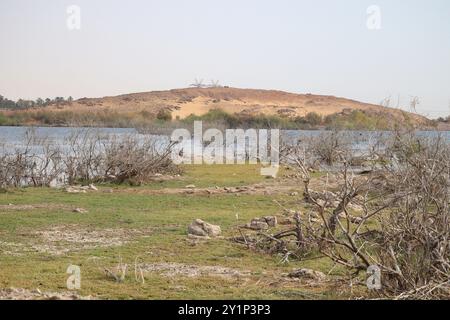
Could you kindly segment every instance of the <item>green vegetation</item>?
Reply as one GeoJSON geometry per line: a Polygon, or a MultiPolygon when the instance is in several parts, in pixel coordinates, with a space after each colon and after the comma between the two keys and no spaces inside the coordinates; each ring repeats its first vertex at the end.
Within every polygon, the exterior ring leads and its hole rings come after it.
{"type": "Polygon", "coordinates": [[[328,116],[323,120],[328,128],[338,129],[357,130],[387,130],[392,129],[391,124],[386,118],[386,116],[380,114],[378,115],[366,113],[362,111],[358,110],[354,110],[348,114],[338,115],[336,114],[328,116]]]}
{"type": "Polygon", "coordinates": [[[343,113],[335,114],[324,117],[314,112],[309,113],[302,117],[291,118],[274,115],[247,115],[229,114],[219,109],[215,109],[202,116],[191,115],[183,121],[186,123],[191,123],[196,120],[201,120],[207,122],[222,122],[228,127],[233,128],[237,127],[270,128],[310,130],[326,128],[327,129],[365,130],[387,130],[392,129],[395,119],[387,119],[386,115],[369,113],[358,110],[354,110],[348,113],[343,113]]]}
{"type": "Polygon", "coordinates": [[[0,94],[0,109],[6,109],[21,110],[33,108],[45,107],[54,104],[58,106],[63,105],[71,104],[73,102],[73,98],[69,96],[66,100],[64,97],[57,97],[53,99],[47,98],[44,101],[41,97],[35,100],[30,100],[20,99],[16,101],[11,100],[4,97],[0,94]]]}
{"type": "Polygon", "coordinates": [[[0,112],[0,125],[18,126],[25,125],[58,126],[75,126],[98,127],[105,127],[124,128],[144,126],[148,124],[153,124],[159,122],[152,115],[150,116],[146,113],[135,114],[121,113],[114,111],[107,111],[103,110],[84,112],[80,112],[64,110],[60,111],[48,111],[44,109],[35,109],[31,110],[5,113],[0,112]]]}
{"type": "Polygon", "coordinates": [[[304,117],[292,118],[284,117],[276,115],[269,115],[259,114],[255,115],[239,114],[230,114],[220,109],[214,109],[201,116],[192,115],[183,120],[184,123],[190,124],[194,121],[198,121],[222,123],[229,128],[268,128],[291,129],[312,129],[321,125],[320,120],[321,116],[315,113],[310,113],[304,117]]]}
{"type": "Polygon", "coordinates": [[[325,117],[313,112],[301,117],[294,118],[285,116],[259,114],[255,115],[241,114],[231,114],[219,109],[213,109],[201,116],[191,115],[184,119],[173,119],[172,114],[169,110],[163,109],[154,114],[145,110],[137,113],[131,112],[126,113],[108,110],[73,111],[69,110],[48,111],[45,109],[34,108],[27,110],[17,110],[0,113],[0,125],[9,125],[13,126],[22,125],[67,126],[126,127],[145,127],[149,128],[166,127],[170,121],[172,127],[191,125],[195,121],[202,121],[216,127],[235,128],[274,128],[292,130],[338,129],[351,130],[391,130],[397,127],[413,127],[413,121],[406,112],[402,122],[385,114],[372,113],[356,110],[345,113],[334,114],[325,117]]]}
{"type": "Polygon", "coordinates": [[[172,119],[172,115],[170,111],[165,109],[160,109],[162,110],[159,110],[156,116],[156,117],[158,120],[167,121],[171,121],[172,119]]]}
{"type": "Polygon", "coordinates": [[[261,254],[234,244],[225,238],[236,235],[235,226],[247,222],[252,218],[264,215],[279,214],[281,210],[273,200],[293,202],[292,198],[280,195],[238,195],[232,194],[198,195],[162,193],[149,195],[150,190],[183,186],[194,182],[198,187],[232,186],[265,181],[259,174],[257,166],[226,166],[187,166],[182,179],[153,184],[145,187],[131,188],[123,186],[114,186],[114,193],[102,192],[110,186],[100,186],[100,191],[83,194],[70,194],[58,189],[34,188],[8,190],[5,194],[0,192],[0,205],[43,205],[34,209],[0,211],[0,288],[23,288],[33,290],[38,288],[42,291],[66,291],[67,268],[71,263],[80,266],[82,274],[80,296],[92,295],[97,298],[200,299],[299,299],[310,298],[319,299],[336,298],[336,290],[328,284],[312,287],[304,283],[280,280],[280,275],[296,267],[305,267],[327,272],[332,269],[332,274],[340,274],[342,270],[333,267],[327,259],[313,259],[287,264],[279,264],[280,257],[261,254]],[[241,271],[248,270],[252,274],[245,278],[209,276],[186,277],[179,275],[169,277],[158,273],[145,273],[145,284],[135,281],[134,266],[136,259],[141,263],[180,263],[192,266],[221,266],[241,271]],[[102,246],[101,242],[108,238],[100,237],[93,248],[80,248],[81,244],[75,241],[45,240],[43,231],[64,230],[70,234],[88,230],[90,234],[114,230],[115,236],[129,235],[121,246],[102,246]],[[221,226],[225,237],[194,244],[186,240],[186,227],[196,217],[221,226]],[[104,268],[113,269],[120,261],[129,265],[129,272],[124,282],[118,283],[105,275],[104,268]],[[49,249],[58,245],[69,251],[60,255],[52,254],[49,249]],[[71,208],[84,208],[90,212],[84,214],[72,213],[71,208]]]}

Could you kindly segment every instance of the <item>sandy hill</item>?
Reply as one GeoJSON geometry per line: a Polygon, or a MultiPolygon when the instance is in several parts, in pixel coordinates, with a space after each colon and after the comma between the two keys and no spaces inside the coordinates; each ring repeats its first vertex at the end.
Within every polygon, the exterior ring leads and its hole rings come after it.
{"type": "Polygon", "coordinates": [[[345,114],[355,110],[362,110],[366,112],[380,114],[402,121],[406,117],[415,124],[424,125],[429,121],[424,117],[399,110],[337,97],[308,94],[295,94],[286,92],[270,90],[242,89],[223,87],[225,88],[191,88],[128,94],[113,97],[93,98],[85,98],[77,100],[71,105],[61,106],[50,106],[49,108],[77,111],[97,110],[112,111],[120,113],[141,113],[156,114],[160,109],[171,110],[173,118],[182,119],[192,114],[201,115],[212,109],[221,109],[229,113],[246,114],[252,115],[261,114],[279,115],[289,117],[305,116],[307,113],[314,112],[324,116],[339,113],[345,114]]]}

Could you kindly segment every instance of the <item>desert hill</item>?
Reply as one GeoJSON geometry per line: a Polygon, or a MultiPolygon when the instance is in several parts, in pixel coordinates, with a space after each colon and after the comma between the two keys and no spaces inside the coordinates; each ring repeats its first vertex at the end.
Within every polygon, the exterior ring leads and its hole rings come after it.
{"type": "Polygon", "coordinates": [[[213,109],[221,109],[228,113],[232,113],[253,115],[260,114],[293,117],[304,116],[309,113],[314,112],[320,115],[325,116],[333,114],[350,112],[354,110],[362,110],[370,113],[387,114],[399,120],[406,116],[416,124],[424,124],[429,121],[424,117],[399,110],[337,97],[308,94],[295,94],[281,91],[249,89],[225,88],[189,88],[187,89],[179,89],[128,94],[112,97],[89,99],[80,99],[74,102],[72,106],[64,107],[72,109],[92,109],[93,107],[121,112],[139,112],[144,111],[156,114],[161,109],[170,110],[174,119],[178,118],[182,119],[192,114],[202,115],[213,109]]]}
{"type": "Polygon", "coordinates": [[[295,122],[309,114],[314,113],[320,115],[324,120],[326,116],[332,115],[338,121],[344,119],[347,128],[352,128],[352,123],[361,122],[353,128],[370,128],[382,129],[391,128],[397,125],[405,125],[423,128],[432,126],[431,121],[422,116],[397,109],[331,96],[307,94],[297,94],[272,90],[243,89],[224,87],[215,88],[190,88],[127,94],[100,98],[84,98],[73,101],[54,102],[44,107],[15,111],[4,111],[4,116],[9,117],[11,123],[22,125],[96,126],[132,126],[151,123],[161,112],[166,115],[164,119],[183,120],[191,115],[202,116],[213,110],[218,109],[232,115],[246,119],[263,116],[274,116],[285,121],[295,122]],[[354,111],[361,110],[360,114],[354,111]]]}

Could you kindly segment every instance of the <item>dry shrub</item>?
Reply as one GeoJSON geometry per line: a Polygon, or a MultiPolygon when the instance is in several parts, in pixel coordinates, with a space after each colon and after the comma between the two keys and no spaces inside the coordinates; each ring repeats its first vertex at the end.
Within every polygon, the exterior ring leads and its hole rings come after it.
{"type": "Polygon", "coordinates": [[[50,186],[56,184],[73,184],[79,182],[103,182],[141,184],[149,182],[156,173],[163,174],[171,174],[180,173],[179,169],[171,160],[172,144],[161,141],[154,137],[141,135],[128,135],[102,136],[94,131],[88,130],[80,130],[71,136],[62,144],[54,144],[48,139],[37,139],[35,134],[31,131],[27,132],[22,146],[9,147],[4,144],[0,146],[0,188],[27,186],[50,186]]]}
{"type": "Polygon", "coordinates": [[[450,298],[450,222],[449,197],[450,187],[449,144],[440,138],[432,139],[422,139],[414,135],[396,134],[379,159],[391,159],[376,165],[371,173],[365,176],[355,176],[346,162],[342,171],[340,186],[332,205],[329,201],[321,202],[316,195],[306,189],[307,199],[315,205],[316,211],[310,215],[305,227],[313,237],[310,240],[317,244],[321,252],[335,262],[346,267],[356,275],[367,270],[372,265],[377,265],[382,271],[382,294],[402,298],[450,298]],[[357,217],[353,216],[349,206],[358,197],[362,202],[362,210],[357,217]]]}
{"type": "Polygon", "coordinates": [[[61,175],[63,171],[62,165],[61,150],[58,146],[51,145],[47,139],[43,138],[38,140],[32,131],[27,131],[25,135],[23,145],[19,146],[15,146],[12,150],[4,143],[0,145],[0,188],[17,187],[25,185],[38,187],[49,186],[52,182],[57,180],[61,175]]]}
{"type": "Polygon", "coordinates": [[[334,160],[336,165],[331,173],[337,179],[337,184],[319,191],[312,190],[310,172],[311,161],[307,160],[305,149],[294,146],[285,150],[285,161],[289,157],[291,166],[295,164],[304,183],[304,199],[313,206],[310,211],[304,213],[296,212],[294,217],[297,222],[295,227],[274,235],[264,235],[274,244],[282,242],[281,254],[300,257],[316,250],[337,264],[344,266],[361,285],[369,267],[376,265],[382,271],[382,288],[372,294],[401,299],[450,299],[450,164],[449,160],[450,148],[449,142],[440,137],[424,138],[414,133],[396,132],[368,146],[363,156],[369,165],[364,172],[357,173],[351,165],[354,155],[336,150],[334,160]],[[286,252],[287,243],[295,244],[291,253],[286,252]]]}

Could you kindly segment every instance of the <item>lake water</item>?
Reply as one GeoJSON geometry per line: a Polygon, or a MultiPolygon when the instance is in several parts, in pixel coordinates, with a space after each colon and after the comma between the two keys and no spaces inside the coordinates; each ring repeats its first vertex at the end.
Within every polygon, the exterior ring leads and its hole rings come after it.
{"type": "MultiPolygon", "coordinates": [[[[19,147],[23,144],[26,133],[32,131],[34,136],[38,138],[45,139],[52,144],[57,144],[64,145],[66,140],[75,134],[80,132],[97,134],[106,138],[116,136],[118,137],[127,135],[150,136],[138,133],[137,129],[129,128],[85,128],[63,127],[6,127],[0,127],[0,142],[6,149],[19,147]]],[[[349,131],[345,133],[350,137],[356,149],[364,148],[364,145],[367,145],[369,141],[375,139],[381,135],[389,135],[389,132],[363,131],[349,131]]],[[[288,131],[282,131],[281,136],[285,138],[289,141],[315,136],[322,134],[325,131],[299,130],[290,130],[288,131]]],[[[443,136],[450,143],[450,131],[419,131],[416,135],[424,137],[435,137],[439,135],[443,136]]],[[[168,142],[168,138],[164,136],[153,136],[163,144],[168,142]]]]}
{"type": "MultiPolygon", "coordinates": [[[[120,137],[137,136],[137,141],[153,141],[152,145],[158,150],[164,150],[169,142],[169,136],[160,136],[148,134],[141,134],[136,129],[98,128],[72,128],[38,127],[31,128],[25,127],[0,127],[0,155],[14,155],[16,150],[21,151],[27,150],[28,155],[34,158],[35,164],[38,169],[45,164],[45,160],[40,156],[45,154],[43,145],[54,145],[63,152],[63,156],[78,157],[78,151],[72,150],[68,141],[77,136],[77,141],[83,146],[87,145],[83,139],[84,135],[100,137],[102,143],[98,144],[97,151],[102,152],[103,142],[107,144],[110,139],[117,138],[121,141],[120,137]],[[27,144],[27,134],[32,137],[27,144]]],[[[353,150],[352,154],[357,155],[364,155],[365,151],[369,150],[368,146],[377,141],[380,137],[389,135],[389,132],[349,131],[344,133],[347,141],[349,141],[353,150]]],[[[250,154],[258,155],[258,146],[246,146],[246,143],[242,143],[234,147],[234,154],[224,153],[226,160],[237,160],[245,161],[250,154]]],[[[281,134],[282,141],[287,142],[305,139],[322,134],[325,131],[282,131],[281,134]]],[[[418,132],[417,134],[424,137],[433,137],[441,135],[450,143],[450,132],[418,132]]],[[[66,180],[65,175],[63,173],[50,183],[51,186],[62,186],[66,180]]],[[[183,148],[183,152],[190,149],[191,145],[187,141],[177,147],[183,148]]],[[[338,167],[331,167],[326,170],[338,170],[338,167]]],[[[364,168],[353,167],[356,171],[364,168]]],[[[204,160],[201,154],[199,159],[204,160]]],[[[227,140],[226,144],[229,145],[227,140]]]]}

